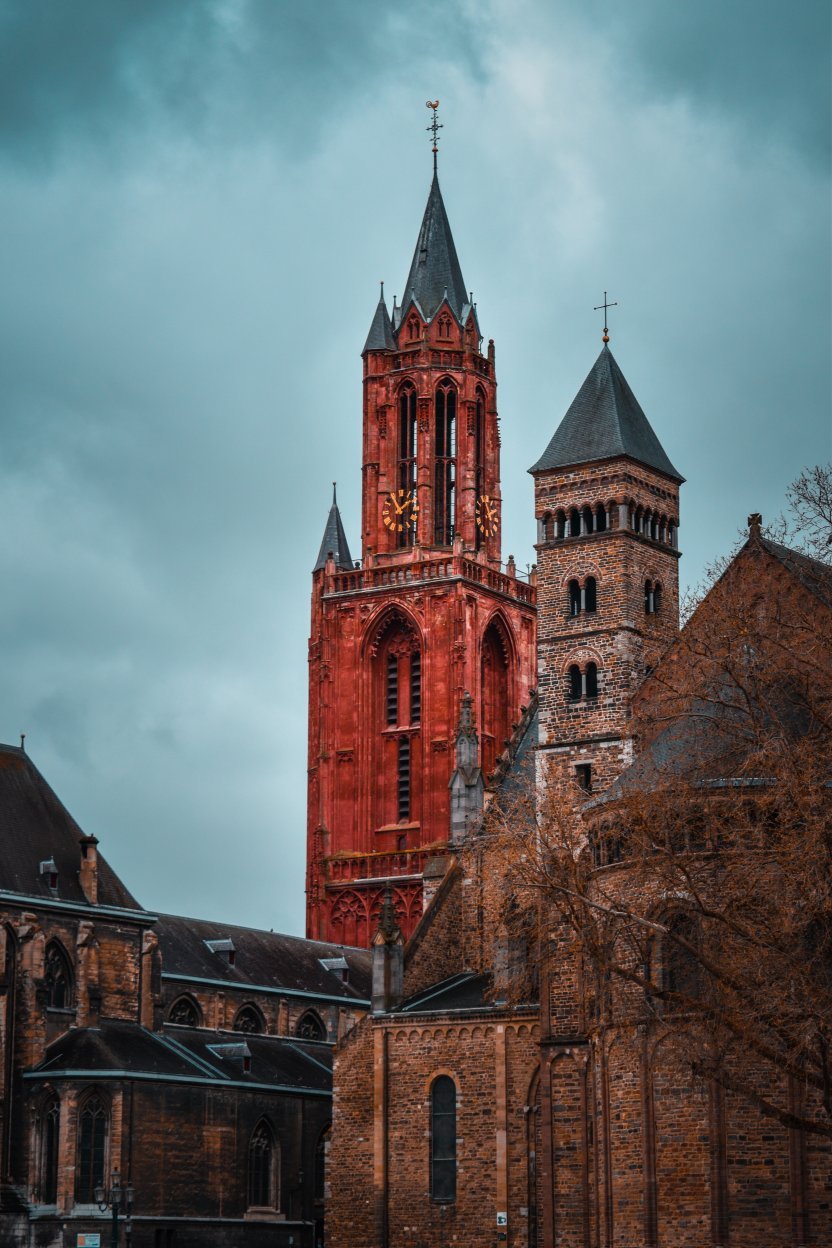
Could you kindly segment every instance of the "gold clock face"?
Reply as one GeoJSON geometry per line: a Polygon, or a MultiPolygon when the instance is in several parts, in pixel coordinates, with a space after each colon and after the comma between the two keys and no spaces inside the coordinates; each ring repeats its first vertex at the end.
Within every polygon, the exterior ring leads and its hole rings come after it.
{"type": "Polygon", "coordinates": [[[497,532],[499,525],[498,501],[485,493],[476,500],[475,509],[475,518],[477,526],[485,536],[492,536],[497,532]]]}
{"type": "Polygon", "coordinates": [[[385,499],[382,510],[382,519],[387,528],[395,532],[401,532],[408,528],[415,528],[419,509],[414,489],[410,491],[399,489],[398,491],[389,493],[385,499]]]}

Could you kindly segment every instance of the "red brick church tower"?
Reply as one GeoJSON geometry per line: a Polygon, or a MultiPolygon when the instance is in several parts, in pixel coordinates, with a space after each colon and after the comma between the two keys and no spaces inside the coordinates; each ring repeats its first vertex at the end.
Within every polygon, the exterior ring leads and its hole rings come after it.
{"type": "MultiPolygon", "coordinates": [[[[364,349],[362,559],[353,563],[335,498],[313,575],[311,638],[309,648],[309,724],[307,936],[369,946],[388,884],[400,929],[407,938],[422,912],[422,873],[428,858],[446,848],[450,839],[450,781],[455,768],[454,743],[465,693],[470,694],[483,774],[489,774],[535,684],[535,587],[517,578],[512,559],[502,568],[498,415],[493,341],[483,355],[477,308],[465,285],[433,162],[434,176],[402,300],[389,314],[382,290],[364,349]]],[[[481,783],[465,769],[471,793],[481,793],[481,783]]]]}

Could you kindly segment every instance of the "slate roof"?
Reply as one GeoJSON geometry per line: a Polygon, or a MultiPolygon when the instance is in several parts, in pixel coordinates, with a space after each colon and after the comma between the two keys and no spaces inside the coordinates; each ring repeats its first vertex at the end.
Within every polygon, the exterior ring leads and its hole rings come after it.
{"type": "Polygon", "coordinates": [[[416,994],[403,1002],[396,1012],[407,1013],[426,1013],[462,1010],[477,1010],[491,1008],[494,1003],[487,998],[492,981],[490,975],[470,972],[463,972],[431,986],[416,994]]]}
{"type": "Polygon", "coordinates": [[[72,1072],[91,1071],[101,1078],[108,1072],[169,1079],[248,1083],[254,1085],[271,1084],[298,1091],[331,1092],[331,1046],[282,1037],[180,1028],[170,1029],[157,1033],[129,1021],[105,1020],[99,1027],[72,1029],[50,1045],[42,1062],[29,1073],[28,1078],[54,1079],[72,1072]],[[244,1071],[241,1059],[222,1055],[222,1045],[238,1047],[243,1043],[248,1050],[251,1058],[251,1071],[244,1071]]]}
{"type": "MultiPolygon", "coordinates": [[[[16,746],[0,745],[0,889],[33,897],[88,904],[78,879],[81,857],[79,843],[84,834],[25,752],[16,746]],[[57,892],[53,893],[40,873],[40,863],[53,858],[59,875],[57,892]]],[[[98,857],[98,903],[142,912],[142,908],[99,852],[98,857]]]]}
{"type": "Polygon", "coordinates": [[[328,554],[332,553],[334,557],[336,566],[340,570],[348,570],[354,567],[336,498],[335,488],[333,485],[333,498],[318,556],[313,572],[317,571],[325,567],[328,554]]]}
{"type": "Polygon", "coordinates": [[[363,350],[362,356],[371,350],[393,350],[395,346],[391,320],[387,310],[382,284],[380,297],[363,350]]]}
{"type": "Polygon", "coordinates": [[[415,300],[425,318],[430,319],[438,309],[446,293],[450,307],[461,324],[463,319],[463,310],[468,303],[468,296],[437,177],[434,173],[427,203],[412,262],[402,297],[402,317],[411,300],[415,300]]]}
{"type": "Polygon", "coordinates": [[[335,999],[365,1001],[370,999],[372,958],[371,951],[206,920],[161,914],[155,929],[158,936],[165,979],[187,977],[220,981],[243,988],[284,989],[322,995],[335,999]],[[226,954],[212,952],[204,942],[231,938],[235,951],[235,963],[231,965],[226,954]],[[345,958],[349,968],[348,981],[344,982],[338,972],[325,969],[319,960],[345,958]]]}
{"type": "Polygon", "coordinates": [[[684,480],[671,463],[606,343],[540,459],[529,469],[530,473],[624,456],[656,469],[680,483],[684,480]]]}

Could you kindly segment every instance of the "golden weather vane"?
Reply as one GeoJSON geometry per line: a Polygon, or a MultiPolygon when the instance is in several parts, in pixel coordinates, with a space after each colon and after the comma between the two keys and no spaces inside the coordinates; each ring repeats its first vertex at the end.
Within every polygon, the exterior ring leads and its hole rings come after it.
{"type": "Polygon", "coordinates": [[[609,342],[609,333],[607,323],[607,312],[610,307],[618,306],[617,301],[613,302],[608,302],[607,297],[607,293],[605,290],[604,295],[604,302],[600,305],[596,305],[593,310],[599,310],[603,309],[605,313],[605,321],[602,340],[605,344],[609,342]]]}
{"type": "Polygon", "coordinates": [[[425,106],[433,111],[433,118],[431,123],[426,129],[432,136],[433,142],[432,146],[434,169],[435,174],[437,170],[437,162],[438,144],[439,138],[438,131],[443,128],[443,124],[438,122],[437,113],[440,101],[439,100],[433,101],[427,100],[425,106]]]}

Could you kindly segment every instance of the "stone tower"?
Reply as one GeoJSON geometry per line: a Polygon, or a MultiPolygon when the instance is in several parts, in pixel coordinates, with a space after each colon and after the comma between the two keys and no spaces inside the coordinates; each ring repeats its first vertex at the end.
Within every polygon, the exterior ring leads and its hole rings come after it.
{"type": "Polygon", "coordinates": [[[604,339],[603,349],[540,459],[530,470],[534,478],[538,539],[540,759],[562,765],[563,773],[591,791],[605,788],[633,758],[629,721],[633,694],[678,628],[678,561],[679,487],[683,480],[668,458],[604,339]]]}
{"type": "Polygon", "coordinates": [[[446,848],[450,834],[450,780],[455,767],[455,737],[465,692],[469,693],[483,773],[491,772],[535,683],[535,588],[501,565],[499,438],[493,341],[483,355],[477,308],[465,285],[435,171],[400,307],[394,298],[391,316],[382,290],[363,352],[362,559],[353,564],[335,500],[313,574],[310,669],[307,906],[307,934],[315,938],[369,946],[388,886],[397,922],[406,939],[422,911],[422,874],[428,858],[446,848]]]}

